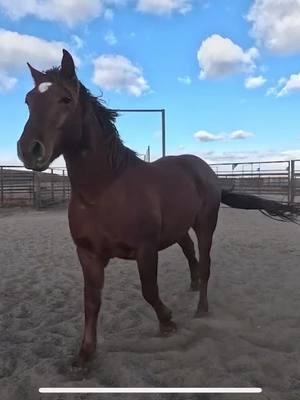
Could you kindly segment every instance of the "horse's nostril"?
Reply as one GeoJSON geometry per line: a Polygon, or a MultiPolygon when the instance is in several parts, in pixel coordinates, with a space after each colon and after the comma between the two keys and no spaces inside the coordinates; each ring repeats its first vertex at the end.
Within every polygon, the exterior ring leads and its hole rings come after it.
{"type": "Polygon", "coordinates": [[[35,159],[40,160],[42,160],[44,158],[45,154],[45,148],[39,141],[35,141],[32,146],[31,149],[31,153],[35,159]]]}

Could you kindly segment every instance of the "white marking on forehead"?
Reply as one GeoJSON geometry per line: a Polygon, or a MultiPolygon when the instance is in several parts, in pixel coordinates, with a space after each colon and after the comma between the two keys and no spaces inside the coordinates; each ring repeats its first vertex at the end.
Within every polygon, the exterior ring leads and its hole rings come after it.
{"type": "Polygon", "coordinates": [[[51,85],[52,87],[52,82],[41,82],[43,83],[39,84],[38,89],[40,93],[42,93],[46,92],[49,88],[51,85]]]}

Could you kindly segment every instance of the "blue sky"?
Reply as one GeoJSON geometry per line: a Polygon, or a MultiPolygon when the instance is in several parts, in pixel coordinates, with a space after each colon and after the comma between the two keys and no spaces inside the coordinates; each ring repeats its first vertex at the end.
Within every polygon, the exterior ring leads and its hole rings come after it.
{"type": "MultiPolygon", "coordinates": [[[[165,108],[167,121],[167,154],[194,153],[210,162],[253,161],[300,158],[300,129],[298,120],[300,97],[300,0],[158,0],[75,0],[71,3],[67,0],[24,1],[0,0],[0,108],[1,112],[0,163],[15,163],[17,159],[15,148],[28,114],[24,101],[25,94],[33,86],[25,61],[38,68],[46,69],[60,62],[62,47],[68,48],[77,59],[78,77],[95,95],[101,93],[110,108],[165,108]]],[[[119,117],[118,126],[121,135],[127,145],[142,154],[150,144],[153,157],[158,158],[161,152],[159,115],[131,114],[119,117]]]]}

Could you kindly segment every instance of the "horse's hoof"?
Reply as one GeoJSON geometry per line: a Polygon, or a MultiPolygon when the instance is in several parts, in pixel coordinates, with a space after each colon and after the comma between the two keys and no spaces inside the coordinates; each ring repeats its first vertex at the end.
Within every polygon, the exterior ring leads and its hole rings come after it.
{"type": "Polygon", "coordinates": [[[85,370],[87,367],[88,362],[91,361],[92,358],[94,353],[90,353],[84,352],[81,351],[75,359],[73,360],[72,365],[71,364],[73,370],[85,370]]]}
{"type": "Polygon", "coordinates": [[[85,361],[78,356],[73,360],[71,365],[71,369],[73,373],[77,373],[85,370],[86,366],[86,361],[85,361]]]}
{"type": "Polygon", "coordinates": [[[164,323],[160,323],[160,333],[162,337],[169,337],[173,335],[173,334],[177,332],[177,326],[175,322],[171,321],[164,323]]]}

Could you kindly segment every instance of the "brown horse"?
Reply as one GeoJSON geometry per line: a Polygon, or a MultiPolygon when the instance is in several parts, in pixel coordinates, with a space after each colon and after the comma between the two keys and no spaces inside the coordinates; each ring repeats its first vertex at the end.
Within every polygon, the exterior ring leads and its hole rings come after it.
{"type": "Polygon", "coordinates": [[[157,282],[158,251],[175,243],[179,244],[189,263],[192,289],[201,291],[196,315],[200,316],[208,311],[207,286],[210,273],[210,253],[213,235],[217,221],[220,202],[236,208],[263,210],[270,215],[289,221],[297,211],[292,207],[257,197],[231,193],[221,189],[216,175],[204,161],[194,155],[169,156],[148,164],[138,158],[134,152],[123,145],[115,126],[116,113],[103,106],[100,101],[89,92],[77,78],[72,56],[64,50],[60,68],[54,68],[42,73],[29,66],[35,85],[26,97],[30,115],[18,144],[18,156],[27,168],[38,171],[46,170],[53,160],[62,154],[65,159],[72,188],[72,193],[69,208],[69,222],[71,234],[76,246],[84,277],[85,322],[83,339],[78,358],[79,363],[88,360],[96,348],[96,336],[97,319],[101,302],[101,292],[104,282],[104,270],[111,258],[115,257],[137,261],[143,296],[156,312],[162,335],[169,335],[176,330],[176,325],[172,320],[172,313],[160,298],[157,282]],[[189,235],[190,227],[195,231],[198,241],[200,261],[196,258],[194,245],[189,235]]]}

